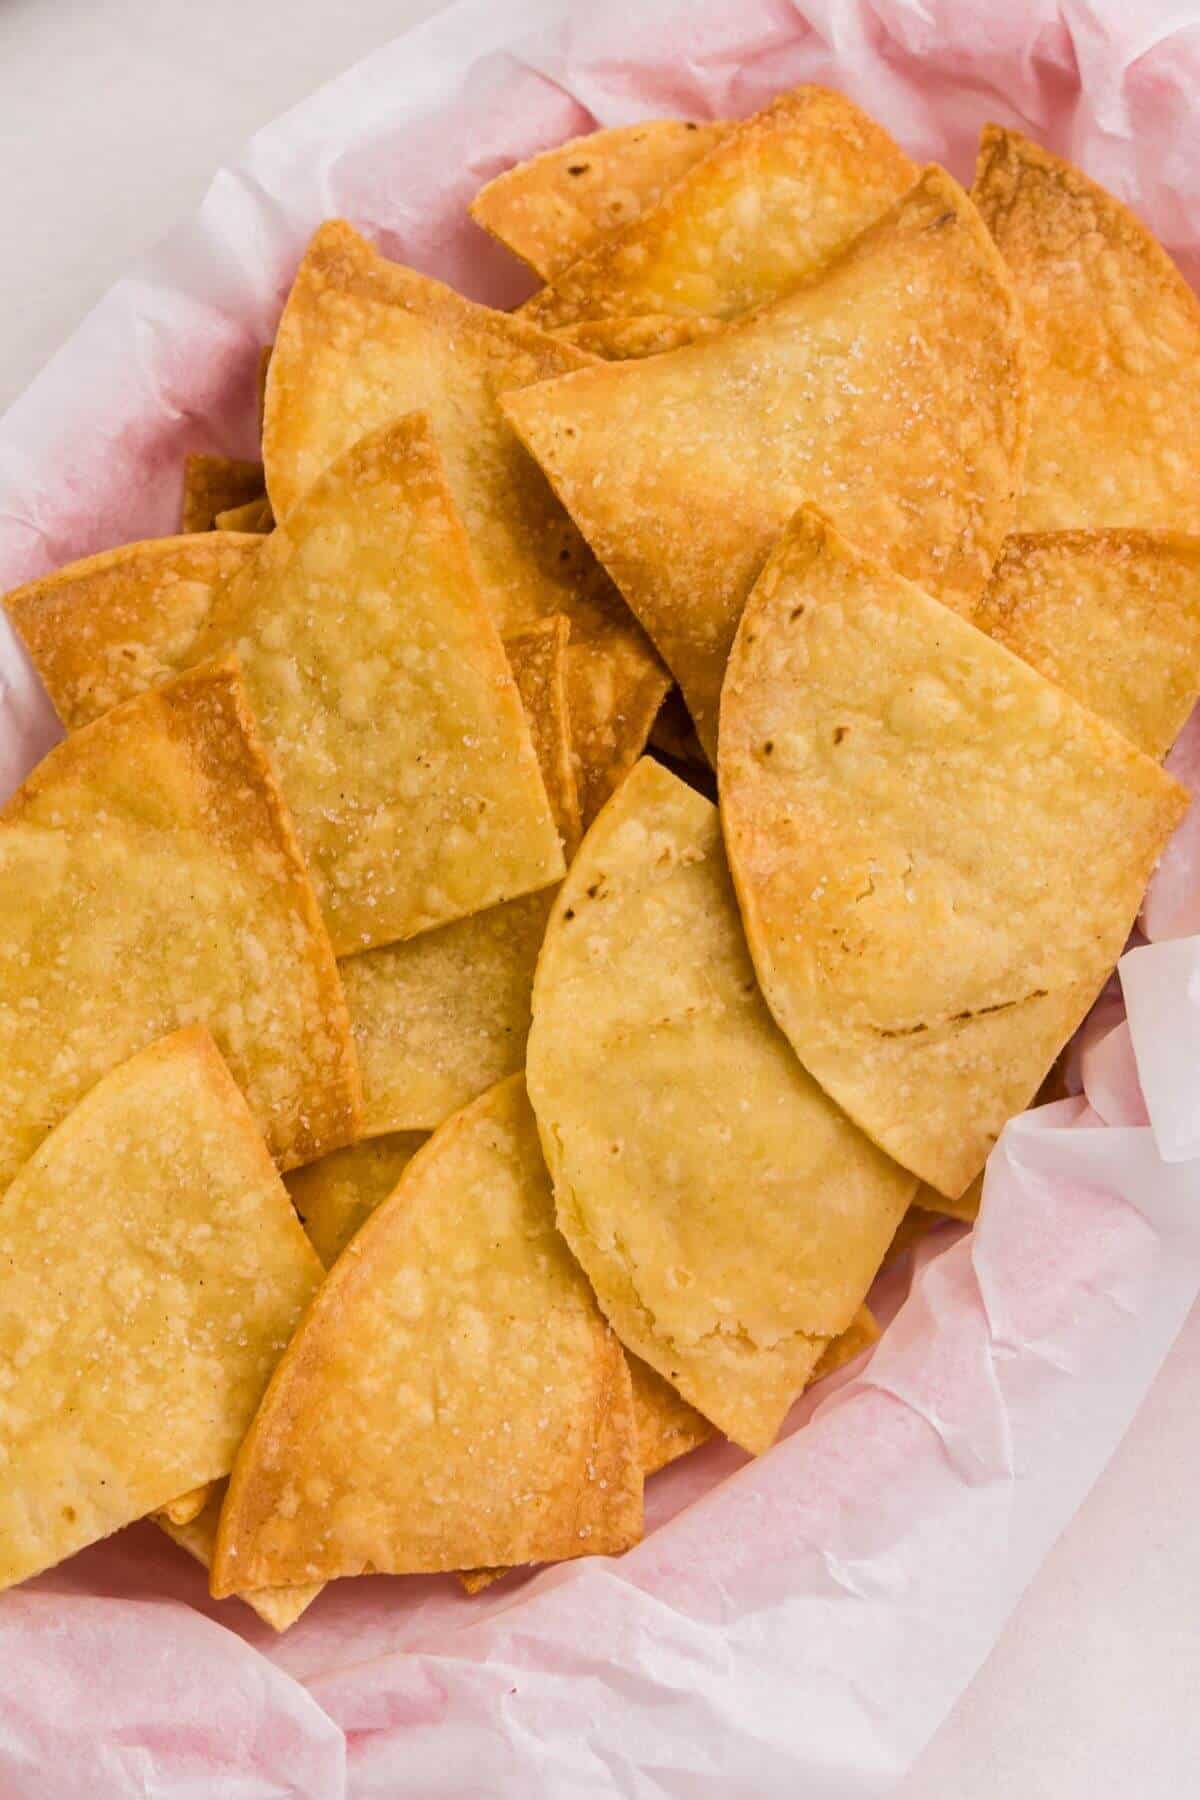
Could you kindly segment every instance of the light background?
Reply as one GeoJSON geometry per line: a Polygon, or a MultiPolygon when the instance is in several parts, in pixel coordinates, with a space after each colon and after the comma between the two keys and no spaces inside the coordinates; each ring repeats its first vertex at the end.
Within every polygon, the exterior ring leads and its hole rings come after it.
{"type": "MultiPolygon", "coordinates": [[[[0,411],[16,396],[104,290],[201,197],[211,173],[259,127],[351,63],[438,9],[436,0],[0,0],[0,411]]],[[[1020,1605],[990,1659],[900,1791],[904,1800],[1187,1800],[1200,1795],[1200,1313],[1194,1316],[1116,1458],[1020,1605]]]]}

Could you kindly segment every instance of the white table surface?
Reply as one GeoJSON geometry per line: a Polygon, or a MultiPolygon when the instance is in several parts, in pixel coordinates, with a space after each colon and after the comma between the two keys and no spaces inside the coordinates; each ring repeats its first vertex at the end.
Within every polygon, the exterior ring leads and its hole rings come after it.
{"type": "MultiPolygon", "coordinates": [[[[14,398],[91,305],[131,261],[198,201],[216,164],[234,155],[247,136],[323,81],[438,8],[433,0],[0,0],[0,411],[14,398]]],[[[1194,1315],[1114,1461],[1030,1588],[988,1661],[900,1790],[904,1800],[1185,1800],[1200,1795],[1200,1312],[1194,1315]]]]}

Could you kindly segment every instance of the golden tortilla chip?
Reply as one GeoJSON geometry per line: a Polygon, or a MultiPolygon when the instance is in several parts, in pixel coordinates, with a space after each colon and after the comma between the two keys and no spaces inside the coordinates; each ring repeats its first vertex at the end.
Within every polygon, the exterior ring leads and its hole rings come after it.
{"type": "Polygon", "coordinates": [[[554,1226],[552,1193],[520,1076],[495,1087],[444,1125],[410,1164],[391,1198],[374,1212],[334,1267],[279,1366],[235,1464],[220,1524],[211,1580],[213,1594],[365,1573],[454,1571],[618,1552],[641,1536],[643,1487],[626,1362],[554,1226]]]}
{"type": "Polygon", "coordinates": [[[869,1308],[865,1305],[860,1307],[847,1329],[827,1345],[813,1373],[812,1382],[820,1381],[853,1360],[876,1343],[881,1335],[880,1328],[869,1308]]]}
{"type": "Polygon", "coordinates": [[[287,1175],[285,1183],[305,1231],[326,1269],[331,1266],[364,1222],[395,1187],[409,1162],[427,1138],[424,1132],[400,1132],[369,1139],[336,1152],[287,1175]]]}
{"type": "MultiPolygon", "coordinates": [[[[387,946],[345,959],[341,967],[364,1084],[366,1134],[431,1129],[500,1080],[522,1068],[529,1025],[533,976],[553,895],[545,890],[481,912],[405,943],[387,946]]],[[[572,765],[567,701],[565,620],[547,621],[505,642],[564,849],[571,856],[579,841],[579,812],[572,765]]]]}
{"type": "Polygon", "coordinates": [[[51,1134],[7,1188],[0,1212],[0,1353],[5,1401],[0,1413],[0,1587],[23,1580],[229,1469],[276,1362],[320,1277],[320,1265],[301,1231],[254,1122],[207,1032],[195,1026],[156,1043],[105,1075],[51,1134]]]}
{"type": "Polygon", "coordinates": [[[568,648],[567,687],[582,823],[585,830],[646,748],[652,727],[671,684],[671,677],[639,629],[636,639],[618,624],[568,648]]]}
{"type": "Polygon", "coordinates": [[[566,613],[575,631],[588,580],[596,585],[597,573],[584,545],[499,412],[498,398],[505,391],[588,365],[587,357],[510,316],[467,301],[448,287],[382,257],[346,223],[331,220],[317,230],[297,273],[276,340],[268,381],[264,449],[267,485],[276,518],[282,521],[328,464],[367,432],[410,412],[427,411],[472,545],[483,590],[502,633],[510,634],[549,614],[566,613]]]}
{"type": "Polygon", "coordinates": [[[917,1201],[919,1205],[939,1218],[950,1218],[970,1225],[977,1219],[981,1202],[984,1175],[982,1170],[959,1197],[951,1199],[923,1183],[918,1190],[917,1201]]]}
{"type": "Polygon", "coordinates": [[[754,1452],[766,1449],[825,1348],[853,1319],[916,1185],[852,1126],[801,1068],[761,1001],[742,935],[715,807],[648,758],[637,765],[588,834],[556,901],[536,974],[527,1081],[555,1182],[559,1223],[621,1339],[728,1436],[754,1452]]]}
{"type": "Polygon", "coordinates": [[[426,417],[413,415],[362,440],[325,472],[212,616],[203,648],[209,655],[235,647],[339,955],[407,937],[553,882],[563,871],[561,850],[510,665],[478,588],[468,546],[426,417]]]}
{"type": "Polygon", "coordinates": [[[724,321],[704,318],[686,318],[651,314],[638,317],[588,319],[555,329],[551,335],[588,353],[608,361],[623,361],[659,354],[715,336],[724,328],[724,321]]]}
{"type": "MultiPolygon", "coordinates": [[[[503,417],[497,401],[505,391],[588,365],[589,358],[512,317],[469,302],[441,284],[384,259],[348,225],[334,220],[317,231],[297,275],[272,357],[264,441],[267,479],[276,517],[285,518],[307,484],[365,431],[413,410],[427,410],[466,529],[485,598],[501,632],[510,635],[549,615],[564,613],[570,622],[572,662],[588,654],[608,661],[621,682],[617,710],[635,710],[648,670],[658,666],[642,632],[503,417]]],[[[580,709],[574,718],[577,736],[586,736],[587,719],[580,709]]]]}
{"type": "Polygon", "coordinates": [[[256,370],[256,391],[258,430],[260,443],[262,437],[265,413],[267,383],[271,359],[273,352],[273,344],[267,344],[260,349],[256,370]]]}
{"type": "Polygon", "coordinates": [[[566,858],[574,855],[581,833],[579,793],[571,737],[571,722],[568,697],[568,659],[569,625],[565,617],[559,614],[507,639],[504,645],[528,723],[535,755],[566,858]]]}
{"type": "Polygon", "coordinates": [[[719,691],[728,651],[747,594],[781,528],[805,498],[827,505],[846,531],[952,606],[970,613],[982,591],[1012,515],[1024,450],[1026,411],[1020,316],[1006,271],[970,202],[949,176],[931,168],[904,200],[819,275],[708,341],[643,361],[604,365],[503,397],[502,406],[544,468],[679,681],[705,750],[714,755],[719,691]]]}
{"type": "MultiPolygon", "coordinates": [[[[202,1510],[185,1522],[175,1522],[164,1509],[155,1515],[155,1521],[166,1534],[206,1569],[210,1568],[227,1483],[222,1480],[203,1490],[206,1500],[202,1510]]],[[[282,1632],[295,1622],[319,1594],[324,1583],[300,1586],[255,1590],[235,1596],[247,1604],[275,1631],[282,1632]]]]}
{"type": "Polygon", "coordinates": [[[855,549],[807,507],[787,530],[748,601],[724,683],[718,772],[724,832],[752,955],[767,1002],[808,1071],[887,1153],[951,1199],[979,1172],[1004,1121],[1028,1104],[1058,1051],[1080,1022],[1122,950],[1155,860],[1187,805],[1186,791],[1134,746],[1019,659],[889,569],[855,549]]]}
{"type": "Polygon", "coordinates": [[[292,1168],[359,1136],[361,1093],[346,1007],[330,945],[234,664],[200,669],[112,711],[52,750],[0,814],[0,1189],[101,1076],[178,1025],[199,1020],[210,1028],[279,1164],[292,1168]]]}
{"type": "Polygon", "coordinates": [[[262,535],[270,533],[274,527],[274,517],[268,500],[263,496],[241,506],[217,513],[214,523],[215,529],[222,532],[241,532],[262,535]]]}
{"type": "Polygon", "coordinates": [[[210,533],[134,543],[76,562],[6,595],[4,605],[68,731],[88,723],[116,705],[192,666],[217,598],[258,556],[262,547],[258,538],[210,533]]]}
{"type": "Polygon", "coordinates": [[[974,620],[980,628],[1111,723],[1153,758],[1162,759],[1186,721],[1200,688],[1200,536],[1113,529],[1009,536],[974,620]]]}
{"type": "Polygon", "coordinates": [[[179,533],[186,535],[212,531],[218,515],[261,499],[265,493],[262,464],[217,455],[191,454],[185,458],[179,533]]]}
{"type": "Polygon", "coordinates": [[[431,1130],[490,1085],[522,1068],[530,1018],[533,976],[553,895],[543,892],[494,907],[404,943],[387,946],[343,960],[340,965],[363,1080],[366,1133],[371,1136],[393,1131],[431,1130]]]}
{"type": "Polygon", "coordinates": [[[1159,243],[1127,207],[1074,168],[1012,130],[989,125],[983,133],[972,195],[1007,262],[1023,306],[1029,342],[1031,413],[1029,452],[1015,525],[1024,532],[1107,526],[1197,528],[1200,523],[1200,444],[1194,424],[1200,405],[1200,303],[1159,243]]]}
{"type": "Polygon", "coordinates": [[[637,1425],[639,1456],[644,1476],[649,1477],[711,1439],[716,1428],[693,1407],[659,1374],[639,1357],[627,1353],[637,1425]]]}
{"type": "Polygon", "coordinates": [[[866,228],[910,187],[918,171],[883,129],[841,94],[807,85],[780,95],[756,115],[726,127],[711,152],[669,188],[661,201],[562,272],[521,309],[523,316],[546,329],[582,319],[657,314],[730,318],[786,293],[866,228]]]}
{"type": "Polygon", "coordinates": [[[724,126],[664,118],[597,131],[569,141],[513,167],[483,186],[470,205],[471,216],[546,281],[592,249],[601,239],[657,204],[666,189],[715,147],[724,126]]]}
{"type": "Polygon", "coordinates": [[[207,1483],[188,1490],[159,1509],[159,1515],[173,1525],[184,1526],[194,1520],[204,1509],[211,1496],[213,1484],[207,1483]]]}

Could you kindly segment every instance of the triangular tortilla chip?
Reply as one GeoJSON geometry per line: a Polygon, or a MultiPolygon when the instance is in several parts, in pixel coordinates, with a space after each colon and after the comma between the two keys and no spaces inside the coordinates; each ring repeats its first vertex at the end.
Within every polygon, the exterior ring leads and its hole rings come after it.
{"type": "Polygon", "coordinates": [[[3,605],[30,655],[62,721],[69,731],[92,721],[116,705],[192,666],[218,596],[258,557],[262,547],[260,538],[209,533],[134,543],[76,562],[7,595],[3,605]]]}
{"type": "Polygon", "coordinates": [[[555,1183],[559,1223],[621,1340],[732,1439],[756,1453],[770,1444],[789,1405],[807,1382],[827,1342],[850,1325],[916,1185],[851,1125],[800,1067],[757,992],[723,855],[717,810],[657,764],[639,762],[589,833],[558,895],[537,970],[526,1076],[555,1183]]]}
{"type": "Polygon", "coordinates": [[[619,624],[595,630],[589,638],[568,648],[567,688],[582,824],[586,829],[643,752],[672,679],[640,631],[636,640],[619,624]]]}
{"type": "Polygon", "coordinates": [[[976,1176],[1004,1122],[1029,1103],[1053,1058],[1086,1013],[1125,943],[1153,864],[1188,802],[1184,789],[1113,729],[992,640],[880,563],[853,548],[809,508],[787,530],[750,597],[729,664],[722,702],[718,775],[724,833],[754,963],[767,1001],[803,1063],[850,1116],[894,1158],[952,1199],[976,1176]]]}
{"type": "Polygon", "coordinates": [[[262,437],[265,413],[267,380],[274,344],[267,344],[260,349],[255,376],[258,432],[260,441],[262,437]]]}
{"type": "Polygon", "coordinates": [[[1200,523],[1200,445],[1194,424],[1200,407],[1200,303],[1161,246],[1128,208],[1077,170],[1012,130],[989,125],[982,138],[972,195],[1010,268],[1023,306],[1030,347],[1031,435],[1016,524],[1023,531],[1112,526],[1196,528],[1200,523]]]}
{"type": "Polygon", "coordinates": [[[522,308],[522,316],[546,328],[600,316],[621,317],[650,313],[729,318],[782,295],[838,251],[897,200],[916,178],[916,168],[880,126],[842,95],[808,85],[780,95],[758,114],[726,128],[709,154],[668,189],[660,202],[566,270],[522,308]]]}
{"type": "Polygon", "coordinates": [[[359,1136],[361,1092],[345,1003],[330,944],[234,664],[203,668],[121,706],[53,749],[0,814],[0,1190],[48,1133],[108,1070],[182,1023],[208,1024],[280,1166],[295,1167],[359,1136]]]}
{"type": "MultiPolygon", "coordinates": [[[[360,442],[325,473],[281,528],[243,564],[240,577],[213,594],[204,626],[186,645],[189,663],[237,650],[255,714],[263,730],[337,951],[342,954],[403,937],[549,883],[562,869],[553,823],[509,665],[475,580],[466,538],[450,497],[427,420],[416,414],[360,442]]],[[[57,704],[63,687],[62,664],[73,678],[66,692],[96,690],[79,668],[88,658],[101,675],[135,648],[131,667],[151,671],[181,657],[179,635],[172,630],[168,653],[158,648],[165,621],[150,585],[123,594],[111,579],[102,596],[115,595],[116,619],[96,606],[95,581],[63,580],[50,596],[35,593],[29,630],[29,601],[19,594],[9,604],[57,704]]]]}
{"type": "MultiPolygon", "coordinates": [[[[412,410],[427,410],[468,535],[485,599],[502,633],[511,634],[546,616],[562,613],[570,620],[572,661],[595,655],[612,667],[616,712],[635,711],[648,678],[658,679],[659,667],[645,637],[507,423],[497,404],[504,391],[587,365],[589,358],[507,315],[473,304],[437,282],[382,258],[346,224],[333,220],[316,233],[297,274],[272,356],[264,440],[267,479],[276,518],[284,518],[307,484],[364,432],[412,410]]],[[[582,703],[574,709],[576,731],[582,741],[592,727],[582,703]]]]}
{"type": "Polygon", "coordinates": [[[331,1266],[364,1222],[396,1186],[407,1165],[427,1138],[424,1132],[400,1132],[369,1139],[336,1152],[287,1175],[285,1183],[305,1231],[326,1269],[331,1266]]]}
{"type": "Polygon", "coordinates": [[[971,204],[948,175],[931,168],[903,201],[828,268],[783,299],[701,343],[647,360],[599,366],[503,398],[504,407],[675,673],[707,752],[715,753],[716,714],[724,665],[745,598],[781,528],[805,498],[825,504],[848,532],[954,607],[969,613],[979,598],[1011,518],[1024,449],[1026,414],[1020,314],[1003,264],[971,204]]]}
{"type": "MultiPolygon", "coordinates": [[[[553,895],[544,891],[485,910],[403,944],[390,945],[345,959],[341,967],[364,1084],[366,1133],[431,1129],[497,1082],[523,1068],[534,972],[553,895]]],[[[566,623],[559,617],[505,642],[564,849],[571,856],[579,842],[579,816],[567,702],[566,623]]]]}
{"type": "Polygon", "coordinates": [[[629,1353],[627,1357],[631,1379],[638,1434],[639,1457],[646,1478],[713,1438],[715,1427],[693,1407],[659,1374],[640,1358],[629,1353]]]}
{"type": "Polygon", "coordinates": [[[556,328],[551,335],[588,353],[608,361],[623,361],[659,354],[715,336],[724,328],[724,321],[702,318],[680,318],[667,315],[652,314],[631,318],[606,318],[579,321],[572,325],[556,328]]]}
{"type": "Polygon", "coordinates": [[[7,1375],[0,1425],[0,1587],[24,1580],[200,1484],[227,1473],[281,1351],[320,1278],[320,1264],[304,1237],[254,1122],[207,1032],[193,1027],[149,1047],[104,1077],[48,1138],[7,1188],[0,1211],[0,1353],[7,1375]]]}
{"type": "MultiPolygon", "coordinates": [[[[638,1424],[639,1452],[646,1478],[713,1438],[715,1428],[651,1367],[633,1354],[627,1352],[638,1424]]],[[[854,1359],[877,1341],[881,1331],[869,1309],[862,1305],[845,1331],[827,1343],[809,1379],[809,1387],[854,1359]]],[[[905,1219],[916,1209],[910,1207],[905,1219]]]]}
{"type": "Polygon", "coordinates": [[[205,645],[210,654],[236,647],[256,715],[268,740],[337,952],[343,954],[403,938],[551,883],[564,866],[527,723],[504,651],[476,582],[467,540],[450,495],[428,420],[418,413],[363,439],[328,469],[265,544],[262,553],[211,619],[205,645]]]}
{"type": "Polygon", "coordinates": [[[263,535],[268,533],[274,528],[274,517],[268,500],[263,496],[238,507],[220,512],[215,516],[214,529],[223,532],[241,532],[263,535]]]}
{"type": "Polygon", "coordinates": [[[812,1382],[820,1381],[855,1359],[878,1341],[881,1334],[879,1325],[868,1307],[864,1305],[858,1311],[848,1327],[827,1345],[813,1373],[812,1382]]]}
{"type": "Polygon", "coordinates": [[[974,621],[983,630],[1114,725],[1150,756],[1161,760],[1179,733],[1200,690],[1200,537],[1178,533],[1113,530],[1014,535],[1008,538],[974,621]]]}
{"type": "Polygon", "coordinates": [[[664,118],[598,131],[569,141],[507,170],[480,189],[469,209],[475,221],[547,281],[592,249],[599,240],[658,203],[664,191],[714,147],[724,126],[664,118]]]}
{"type": "Polygon", "coordinates": [[[203,1510],[211,1495],[213,1484],[207,1483],[191,1489],[176,1497],[159,1510],[159,1514],[173,1525],[185,1526],[195,1519],[203,1510]]]}
{"type": "Polygon", "coordinates": [[[568,694],[569,676],[568,662],[569,624],[565,617],[559,614],[507,639],[504,646],[530,730],[533,747],[565,856],[569,859],[575,852],[581,833],[579,792],[573,748],[568,694]]]}
{"type": "MultiPolygon", "coordinates": [[[[177,1524],[165,1510],[155,1514],[155,1521],[166,1534],[207,1570],[211,1565],[220,1515],[227,1484],[223,1479],[204,1491],[206,1498],[202,1509],[187,1521],[177,1524]]],[[[323,1582],[299,1586],[255,1590],[235,1596],[248,1604],[274,1631],[281,1632],[289,1628],[309,1607],[321,1591],[323,1582]]]]}
{"type": "Polygon", "coordinates": [[[982,1171],[957,1198],[949,1198],[926,1184],[922,1184],[917,1193],[917,1205],[940,1218],[951,1218],[963,1223],[973,1223],[978,1216],[982,1198],[983,1176],[982,1171]]]}
{"type": "Polygon", "coordinates": [[[265,494],[262,464],[215,455],[196,453],[185,458],[179,533],[186,535],[213,531],[218,515],[260,500],[265,494]]]}
{"type": "Polygon", "coordinates": [[[552,1195],[520,1076],[493,1089],[445,1124],[411,1162],[391,1198],[375,1211],[337,1262],[279,1366],[236,1462],[220,1524],[212,1577],[213,1594],[365,1573],[445,1571],[615,1553],[641,1536],[641,1481],[629,1375],[622,1355],[554,1226],[552,1195]]]}

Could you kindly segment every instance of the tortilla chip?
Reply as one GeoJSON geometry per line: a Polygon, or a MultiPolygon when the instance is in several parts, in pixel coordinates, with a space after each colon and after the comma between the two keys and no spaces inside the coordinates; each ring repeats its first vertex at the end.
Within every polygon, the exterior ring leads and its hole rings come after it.
{"type": "Polygon", "coordinates": [[[627,1354],[637,1425],[639,1456],[644,1476],[649,1477],[711,1439],[715,1433],[715,1427],[693,1407],[659,1374],[638,1356],[627,1354]]]}
{"type": "Polygon", "coordinates": [[[706,751],[715,754],[716,716],[724,666],[743,603],[773,541],[805,498],[827,504],[846,531],[960,611],[973,610],[1011,519],[1027,430],[1020,315],[1005,269],[972,206],[949,176],[932,168],[901,203],[815,279],[709,341],[643,361],[604,365],[503,397],[504,409],[542,465],[677,677],[706,751]]]}
{"type": "Polygon", "coordinates": [[[292,1168],[359,1136],[361,1093],[345,1003],[327,936],[234,663],[201,669],[121,706],[53,749],[0,814],[0,1188],[102,1075],[178,1025],[200,1020],[212,1030],[278,1163],[292,1168]]]}
{"type": "Polygon", "coordinates": [[[267,485],[276,518],[283,520],[325,468],[363,434],[411,411],[428,412],[473,549],[482,586],[502,633],[510,634],[547,615],[565,612],[575,630],[587,580],[596,583],[597,573],[583,543],[498,411],[498,396],[509,389],[587,366],[588,358],[512,317],[465,300],[448,287],[383,258],[346,223],[331,220],[318,229],[298,270],[278,333],[268,381],[264,449],[267,485]]]}
{"type": "Polygon", "coordinates": [[[258,500],[265,494],[262,464],[207,454],[190,454],[185,459],[179,533],[184,535],[208,532],[214,529],[217,515],[258,500]]]}
{"type": "MultiPolygon", "coordinates": [[[[884,1260],[886,1264],[909,1250],[942,1221],[937,1214],[914,1202],[909,1208],[897,1228],[884,1260]]],[[[933,1192],[922,1185],[917,1191],[923,1197],[933,1192]]]]}
{"type": "Polygon", "coordinates": [[[331,1266],[367,1218],[394,1189],[409,1162],[427,1138],[424,1132],[401,1132],[367,1140],[338,1151],[287,1175],[285,1183],[304,1229],[326,1269],[331,1266]]]}
{"type": "Polygon", "coordinates": [[[827,1345],[813,1373],[812,1383],[819,1381],[847,1364],[872,1347],[881,1337],[880,1328],[869,1308],[865,1305],[860,1307],[847,1329],[827,1345]]]}
{"type": "Polygon", "coordinates": [[[105,1076],[47,1139],[7,1188],[0,1214],[0,1349],[7,1398],[0,1421],[0,1587],[20,1581],[228,1470],[282,1349],[320,1278],[319,1263],[301,1232],[259,1132],[207,1032],[195,1026],[154,1044],[105,1076]]]}
{"type": "MultiPolygon", "coordinates": [[[[221,1509],[226,1491],[226,1482],[222,1480],[203,1491],[207,1498],[202,1510],[189,1520],[181,1523],[174,1521],[165,1510],[155,1515],[155,1521],[166,1534],[206,1569],[210,1568],[221,1509]]],[[[283,1632],[299,1618],[321,1591],[323,1582],[301,1586],[255,1590],[237,1595],[277,1632],[283,1632]]]]}
{"type": "Polygon", "coordinates": [[[1197,529],[1200,524],[1200,445],[1194,424],[1200,407],[1200,303],[1155,237],[1123,204],[1074,168],[1012,130],[989,125],[982,135],[973,196],[1008,265],[1024,308],[1030,351],[1031,427],[1028,460],[1015,524],[1022,531],[1114,526],[1197,529]]]}
{"type": "Polygon", "coordinates": [[[333,1269],[279,1365],[235,1465],[220,1523],[211,1581],[213,1594],[365,1573],[450,1571],[615,1553],[641,1536],[641,1480],[631,1389],[624,1359],[554,1226],[552,1195],[520,1076],[495,1087],[444,1125],[410,1164],[393,1194],[367,1221],[333,1269]]]}
{"type": "Polygon", "coordinates": [[[271,359],[273,352],[273,344],[267,344],[260,349],[256,372],[256,392],[258,428],[260,443],[262,437],[265,413],[267,383],[271,359]]]}
{"type": "Polygon", "coordinates": [[[949,1198],[931,1187],[924,1185],[918,1189],[918,1203],[928,1211],[942,1218],[950,1218],[970,1225],[977,1219],[982,1198],[983,1176],[982,1170],[958,1198],[949,1198]]]}
{"type": "Polygon", "coordinates": [[[198,645],[218,598],[258,555],[262,545],[256,537],[206,534],[133,543],[69,565],[7,595],[4,604],[65,726],[71,731],[196,663],[198,645]]]}
{"type": "Polygon", "coordinates": [[[333,465],[276,531],[210,623],[205,646],[210,653],[235,647],[339,955],[406,937],[551,883],[564,869],[557,834],[510,666],[476,583],[467,540],[450,495],[427,418],[414,415],[364,439],[333,465]]]}
{"type": "Polygon", "coordinates": [[[274,518],[270,504],[264,495],[238,507],[218,513],[214,521],[215,529],[222,532],[241,532],[262,535],[270,533],[274,527],[274,518]]]}
{"type": "MultiPolygon", "coordinates": [[[[483,911],[405,943],[386,946],[343,960],[341,967],[364,1084],[367,1136],[394,1131],[431,1130],[490,1086],[523,1068],[534,971],[553,897],[548,889],[483,911]]],[[[547,621],[505,643],[564,848],[569,857],[577,847],[580,827],[567,709],[565,620],[547,621]]]]}
{"type": "Polygon", "coordinates": [[[714,807],[648,758],[637,765],[588,834],[556,901],[537,971],[527,1065],[529,1089],[555,1182],[559,1223],[621,1339],[729,1437],[756,1453],[770,1444],[788,1407],[807,1382],[827,1342],[849,1326],[917,1184],[891,1164],[832,1106],[799,1065],[760,998],[744,943],[714,807]]]}
{"type": "Polygon", "coordinates": [[[560,614],[507,639],[504,645],[529,726],[536,758],[566,858],[573,856],[581,835],[579,795],[571,737],[571,721],[568,697],[568,657],[569,623],[560,614]]]}
{"type": "Polygon", "coordinates": [[[636,639],[618,624],[608,632],[598,631],[589,639],[569,647],[567,688],[582,824],[586,829],[645,749],[652,728],[672,678],[639,629],[636,639]]]}
{"type": "MultiPolygon", "coordinates": [[[[639,1448],[644,1473],[647,1477],[711,1439],[716,1429],[648,1365],[629,1353],[629,1363],[638,1422],[639,1448]]],[[[836,1371],[872,1346],[882,1333],[868,1307],[861,1306],[846,1330],[827,1344],[808,1381],[810,1386],[836,1371]]]]}
{"type": "Polygon", "coordinates": [[[1154,759],[1162,759],[1182,728],[1200,691],[1200,535],[1114,530],[1019,535],[1008,538],[975,619],[976,625],[1111,723],[1154,759]]]}
{"type": "MultiPolygon", "coordinates": [[[[363,432],[410,410],[427,409],[467,533],[485,598],[502,633],[510,635],[549,615],[565,614],[571,626],[571,663],[596,660],[606,666],[613,712],[640,718],[647,683],[660,679],[659,665],[643,633],[502,416],[498,397],[514,387],[587,366],[589,359],[510,316],[466,301],[447,287],[384,259],[348,225],[332,220],[317,231],[296,277],[272,358],[264,441],[267,478],[276,517],[284,517],[309,481],[363,432]]],[[[580,681],[581,694],[573,694],[576,740],[582,744],[593,728],[584,706],[589,683],[580,681]]]]}
{"type": "Polygon", "coordinates": [[[780,95],[760,112],[725,129],[713,150],[666,192],[661,201],[562,272],[521,309],[524,317],[546,329],[589,318],[657,314],[730,318],[786,293],[866,228],[910,187],[918,171],[885,131],[843,95],[808,85],[780,95]]]}
{"type": "Polygon", "coordinates": [[[184,1526],[190,1523],[203,1511],[211,1496],[213,1484],[205,1483],[178,1496],[159,1510],[161,1517],[173,1525],[184,1526]]]}
{"type": "Polygon", "coordinates": [[[624,361],[662,353],[715,336],[724,328],[724,321],[704,318],[686,318],[651,314],[639,317],[588,319],[555,329],[551,335],[588,353],[608,361],[624,361]]]}
{"type": "Polygon", "coordinates": [[[547,281],[589,251],[604,237],[657,204],[666,189],[712,150],[725,127],[664,118],[594,132],[567,142],[519,164],[487,183],[471,202],[470,211],[476,222],[547,281]]]}
{"type": "Polygon", "coordinates": [[[887,1153],[951,1199],[979,1172],[1004,1122],[1028,1104],[1058,1051],[1080,1022],[1122,950],[1154,862],[1187,804],[1186,791],[1118,733],[983,633],[847,542],[807,507],[790,525],[750,597],[729,664],[722,702],[718,773],[725,838],[755,967],[768,1003],[806,1069],[887,1153]]]}

